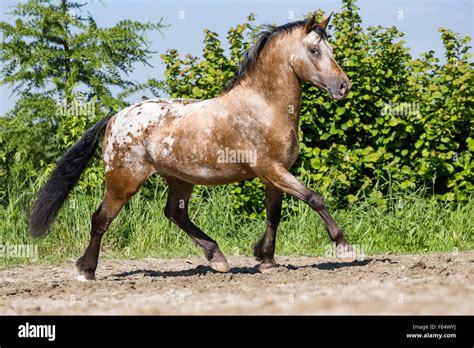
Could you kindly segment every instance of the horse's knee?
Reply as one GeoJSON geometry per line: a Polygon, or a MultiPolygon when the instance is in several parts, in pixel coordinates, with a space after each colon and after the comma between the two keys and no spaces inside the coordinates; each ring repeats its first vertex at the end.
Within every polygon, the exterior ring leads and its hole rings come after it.
{"type": "Polygon", "coordinates": [[[318,194],[313,192],[308,198],[307,201],[310,206],[314,209],[318,211],[324,208],[325,207],[324,202],[324,200],[322,196],[318,194]]]}

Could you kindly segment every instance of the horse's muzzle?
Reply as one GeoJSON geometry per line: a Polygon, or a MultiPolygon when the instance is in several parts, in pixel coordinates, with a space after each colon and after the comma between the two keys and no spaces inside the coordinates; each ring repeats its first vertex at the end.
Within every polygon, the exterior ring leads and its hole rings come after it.
{"type": "Polygon", "coordinates": [[[329,88],[328,91],[331,98],[331,99],[336,100],[340,100],[345,98],[348,94],[350,90],[351,86],[350,82],[348,80],[344,80],[335,88],[329,88]]]}

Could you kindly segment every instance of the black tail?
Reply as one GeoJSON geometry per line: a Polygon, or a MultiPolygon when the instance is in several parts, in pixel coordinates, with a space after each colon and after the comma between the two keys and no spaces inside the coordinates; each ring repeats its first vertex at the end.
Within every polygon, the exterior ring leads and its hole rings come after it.
{"type": "Polygon", "coordinates": [[[62,206],[68,195],[75,185],[83,172],[86,168],[98,144],[98,139],[101,132],[106,126],[113,113],[98,122],[85,132],[85,133],[62,157],[58,162],[57,166],[46,183],[41,190],[33,207],[29,220],[29,226],[32,237],[39,237],[45,235],[49,227],[54,220],[58,212],[62,206]]]}

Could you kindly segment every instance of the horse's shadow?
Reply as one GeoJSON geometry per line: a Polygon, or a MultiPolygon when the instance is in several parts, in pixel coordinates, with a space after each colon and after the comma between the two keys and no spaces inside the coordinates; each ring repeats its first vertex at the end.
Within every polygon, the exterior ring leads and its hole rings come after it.
{"type": "MultiPolygon", "coordinates": [[[[119,280],[136,275],[140,275],[153,278],[186,277],[190,277],[198,275],[216,274],[220,273],[207,266],[200,265],[195,268],[186,270],[172,271],[161,271],[144,269],[140,269],[132,271],[113,274],[114,280],[119,280]]],[[[281,268],[285,268],[288,270],[295,270],[313,268],[328,271],[348,267],[362,267],[367,265],[373,261],[379,261],[384,262],[388,261],[391,263],[389,259],[375,259],[369,258],[362,260],[358,260],[350,262],[326,262],[308,265],[298,266],[290,264],[279,264],[276,269],[281,268]]],[[[252,267],[232,267],[227,274],[245,274],[252,275],[259,274],[258,264],[252,267]]]]}
{"type": "MultiPolygon", "coordinates": [[[[195,268],[186,270],[172,271],[162,271],[142,269],[114,274],[112,276],[117,279],[126,278],[135,275],[140,275],[155,278],[182,277],[190,277],[198,275],[219,274],[219,272],[215,271],[211,268],[207,266],[200,265],[195,268]]],[[[258,266],[252,267],[235,267],[230,269],[226,274],[254,274],[259,273],[258,266]]]]}
{"type": "Polygon", "coordinates": [[[325,262],[316,264],[300,266],[287,265],[283,266],[290,270],[295,270],[309,268],[315,268],[328,271],[348,267],[356,267],[365,266],[375,260],[369,257],[368,259],[352,261],[353,262],[325,262]]]}

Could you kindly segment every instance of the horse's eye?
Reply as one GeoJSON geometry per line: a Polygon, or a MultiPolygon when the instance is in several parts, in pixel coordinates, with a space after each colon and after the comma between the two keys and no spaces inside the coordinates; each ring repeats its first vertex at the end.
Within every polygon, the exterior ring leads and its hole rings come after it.
{"type": "Polygon", "coordinates": [[[315,47],[312,47],[308,49],[311,54],[317,56],[321,54],[321,52],[319,48],[315,47]]]}

